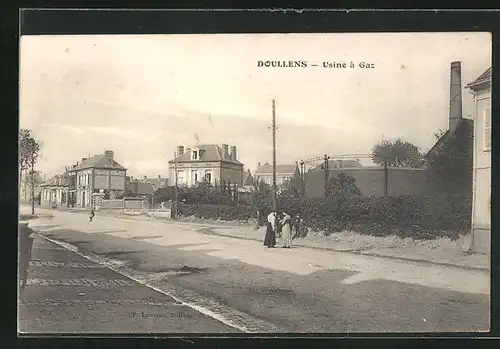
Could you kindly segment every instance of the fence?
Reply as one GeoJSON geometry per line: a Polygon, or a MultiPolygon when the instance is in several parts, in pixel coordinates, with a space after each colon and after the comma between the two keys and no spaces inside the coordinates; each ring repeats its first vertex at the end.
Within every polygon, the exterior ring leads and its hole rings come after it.
{"type": "Polygon", "coordinates": [[[148,211],[149,204],[147,200],[143,199],[131,198],[125,198],[123,199],[124,207],[124,212],[133,213],[146,214],[148,211]]]}
{"type": "MultiPolygon", "coordinates": [[[[389,196],[396,197],[402,195],[426,196],[428,194],[427,177],[427,172],[425,169],[411,168],[391,168],[385,169],[382,167],[360,167],[358,168],[333,168],[329,170],[329,178],[333,177],[342,172],[352,176],[356,181],[356,185],[361,191],[364,196],[384,196],[385,192],[389,196]]],[[[324,197],[325,177],[324,171],[317,170],[306,173],[304,177],[306,197],[324,197]]]]}
{"type": "Polygon", "coordinates": [[[106,199],[108,200],[103,200],[101,201],[100,210],[111,210],[109,211],[118,210],[123,210],[124,208],[124,200],[120,199],[106,199]]]}

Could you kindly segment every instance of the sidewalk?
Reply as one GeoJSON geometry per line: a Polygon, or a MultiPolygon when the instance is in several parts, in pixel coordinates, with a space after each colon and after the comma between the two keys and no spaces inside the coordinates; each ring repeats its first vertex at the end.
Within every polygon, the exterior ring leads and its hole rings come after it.
{"type": "Polygon", "coordinates": [[[90,261],[77,254],[52,243],[35,234],[27,287],[19,296],[18,303],[19,314],[18,323],[18,331],[22,334],[51,333],[140,333],[239,332],[233,328],[225,325],[186,306],[165,295],[131,280],[99,264],[90,261]]]}
{"type": "MultiPolygon", "coordinates": [[[[468,254],[465,250],[466,242],[464,238],[454,242],[448,239],[440,239],[425,241],[414,241],[410,239],[400,239],[396,237],[389,237],[385,238],[366,236],[348,232],[344,232],[325,236],[311,234],[304,238],[293,239],[292,245],[299,247],[358,254],[381,257],[399,260],[474,269],[489,270],[490,264],[489,255],[479,254],[468,254]]],[[[201,227],[198,231],[207,234],[249,240],[262,241],[265,234],[265,228],[243,227],[236,228],[228,227],[212,228],[214,227],[201,227]]],[[[276,242],[280,244],[279,237],[276,242]]]]}
{"type": "MultiPolygon", "coordinates": [[[[342,252],[381,257],[398,260],[464,268],[486,270],[490,270],[490,256],[483,254],[470,254],[466,252],[469,243],[467,237],[462,237],[458,240],[443,239],[415,241],[409,238],[403,239],[394,236],[386,237],[380,237],[366,236],[350,232],[334,233],[326,237],[319,234],[310,233],[306,238],[293,239],[293,245],[299,247],[330,251],[342,252]]],[[[104,212],[98,211],[97,215],[133,220],[161,222],[167,224],[187,225],[197,227],[196,231],[205,234],[247,240],[262,241],[265,235],[265,226],[257,229],[253,226],[231,222],[220,223],[208,221],[180,219],[175,221],[168,219],[137,215],[126,215],[114,212],[104,212]]],[[[70,209],[64,210],[81,214],[81,210],[70,209]]]]}

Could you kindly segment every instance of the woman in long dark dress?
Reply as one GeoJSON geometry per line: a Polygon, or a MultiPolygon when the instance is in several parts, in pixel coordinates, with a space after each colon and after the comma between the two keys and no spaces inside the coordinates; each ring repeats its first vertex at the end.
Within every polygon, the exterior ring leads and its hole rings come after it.
{"type": "Polygon", "coordinates": [[[264,246],[266,246],[269,248],[271,248],[275,247],[276,243],[276,238],[274,230],[275,219],[275,215],[276,214],[272,213],[268,216],[268,219],[265,238],[264,241],[264,246]]]}

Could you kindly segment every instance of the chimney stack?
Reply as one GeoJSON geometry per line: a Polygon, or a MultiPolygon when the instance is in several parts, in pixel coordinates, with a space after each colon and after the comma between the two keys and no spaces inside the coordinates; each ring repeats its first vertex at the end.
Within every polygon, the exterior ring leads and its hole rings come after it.
{"type": "Polygon", "coordinates": [[[161,178],[161,175],[158,175],[158,179],[160,182],[161,178]]]}
{"type": "Polygon", "coordinates": [[[104,153],[106,158],[109,160],[113,160],[114,154],[114,152],[109,150],[106,150],[104,153]]]}
{"type": "Polygon", "coordinates": [[[88,158],[83,157],[82,157],[81,161],[83,162],[88,158]]]}
{"type": "Polygon", "coordinates": [[[237,161],[237,155],[236,146],[231,146],[231,158],[233,161],[237,161]]]}
{"type": "Polygon", "coordinates": [[[147,176],[145,174],[144,179],[145,180],[147,180],[147,176]]]}
{"type": "Polygon", "coordinates": [[[449,129],[454,130],[459,123],[462,117],[462,97],[461,74],[461,62],[456,61],[451,63],[450,82],[450,95],[449,118],[449,129]]]}
{"type": "Polygon", "coordinates": [[[179,156],[183,155],[184,151],[184,146],[181,145],[177,147],[177,156],[179,156]]]}
{"type": "Polygon", "coordinates": [[[229,155],[229,146],[226,144],[222,144],[223,154],[223,159],[228,159],[229,155]]]}

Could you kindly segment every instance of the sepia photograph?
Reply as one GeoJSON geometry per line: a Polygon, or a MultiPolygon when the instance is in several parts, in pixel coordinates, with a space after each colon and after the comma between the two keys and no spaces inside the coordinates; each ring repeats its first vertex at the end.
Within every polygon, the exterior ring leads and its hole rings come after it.
{"type": "Polygon", "coordinates": [[[433,32],[373,33],[110,35],[22,35],[19,42],[19,126],[18,335],[61,334],[245,334],[487,332],[490,328],[491,190],[491,101],[492,37],[488,32],[433,32]]]}

